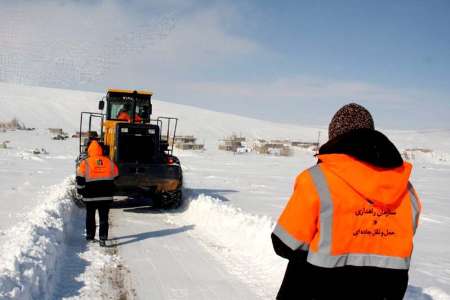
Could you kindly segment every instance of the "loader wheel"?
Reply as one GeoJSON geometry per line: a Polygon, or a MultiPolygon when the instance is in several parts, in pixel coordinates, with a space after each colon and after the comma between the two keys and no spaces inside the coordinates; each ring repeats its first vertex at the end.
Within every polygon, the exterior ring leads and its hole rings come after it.
{"type": "Polygon", "coordinates": [[[155,203],[158,208],[167,209],[175,209],[179,207],[181,205],[182,201],[182,194],[181,190],[176,190],[178,191],[169,192],[165,192],[160,194],[155,197],[158,199],[156,199],[155,203]]]}
{"type": "Polygon", "coordinates": [[[156,209],[162,208],[162,198],[160,194],[154,194],[151,196],[152,202],[152,207],[156,209]]]}

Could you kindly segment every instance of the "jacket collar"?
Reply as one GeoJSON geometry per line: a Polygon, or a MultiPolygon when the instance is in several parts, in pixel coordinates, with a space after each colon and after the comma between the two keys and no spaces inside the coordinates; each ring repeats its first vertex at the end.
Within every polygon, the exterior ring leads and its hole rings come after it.
{"type": "Polygon", "coordinates": [[[337,137],[329,141],[319,149],[319,155],[326,154],[347,154],[363,162],[365,162],[381,168],[395,168],[403,165],[403,160],[399,152],[392,142],[383,134],[379,131],[368,129],[357,129],[337,137]]]}

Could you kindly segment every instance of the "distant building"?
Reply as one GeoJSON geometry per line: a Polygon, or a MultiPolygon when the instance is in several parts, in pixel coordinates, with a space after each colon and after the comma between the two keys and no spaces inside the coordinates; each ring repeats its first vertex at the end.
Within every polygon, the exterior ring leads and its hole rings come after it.
{"type": "Polygon", "coordinates": [[[283,143],[275,143],[271,141],[272,142],[256,143],[254,146],[254,150],[259,154],[267,154],[279,156],[288,156],[292,155],[292,153],[291,148],[287,145],[283,143]]]}
{"type": "Polygon", "coordinates": [[[291,141],[289,139],[279,140],[281,139],[277,139],[269,141],[274,144],[283,144],[287,145],[291,144],[291,141]]]}
{"type": "Polygon", "coordinates": [[[197,144],[196,141],[197,139],[192,135],[188,135],[186,136],[176,136],[174,140],[174,144],[175,148],[181,149],[184,150],[204,150],[204,144],[197,144]]]}
{"type": "Polygon", "coordinates": [[[80,136],[83,137],[89,137],[89,132],[77,132],[71,136],[73,137],[71,138],[79,138],[80,136]]]}
{"type": "Polygon", "coordinates": [[[313,151],[317,151],[319,147],[319,143],[315,142],[308,142],[296,141],[292,141],[290,146],[297,147],[305,149],[308,149],[313,151]]]}
{"type": "Polygon", "coordinates": [[[4,131],[9,130],[28,130],[25,125],[21,124],[17,118],[13,118],[10,122],[0,122],[0,130],[4,131]]]}
{"type": "Polygon", "coordinates": [[[67,133],[64,132],[62,128],[48,128],[50,134],[53,134],[53,140],[65,140],[69,137],[67,133]]]}
{"type": "Polygon", "coordinates": [[[64,133],[62,128],[48,128],[49,132],[50,133],[56,135],[62,135],[64,133]]]}
{"type": "Polygon", "coordinates": [[[241,136],[238,137],[238,136],[234,134],[230,136],[225,138],[224,138],[218,146],[219,150],[229,151],[233,152],[237,152],[240,148],[244,147],[243,143],[246,141],[246,138],[241,136]]]}

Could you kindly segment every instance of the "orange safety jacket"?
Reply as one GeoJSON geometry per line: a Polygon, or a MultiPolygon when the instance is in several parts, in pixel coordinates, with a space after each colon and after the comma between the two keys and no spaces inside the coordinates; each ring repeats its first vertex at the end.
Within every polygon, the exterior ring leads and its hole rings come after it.
{"type": "MultiPolygon", "coordinates": [[[[120,111],[117,117],[118,120],[126,121],[130,122],[131,120],[131,116],[125,111],[120,111]]],[[[140,123],[142,120],[142,118],[138,115],[136,113],[135,118],[135,122],[136,122],[140,123]]]]}
{"type": "Polygon", "coordinates": [[[83,179],[84,185],[76,185],[79,190],[83,190],[84,194],[83,201],[90,201],[113,200],[113,193],[112,188],[114,179],[119,175],[119,173],[117,165],[107,157],[103,156],[101,147],[96,141],[92,141],[88,149],[88,157],[82,161],[77,168],[77,177],[83,179]]]}
{"type": "Polygon", "coordinates": [[[409,179],[412,165],[406,162],[400,167],[389,169],[380,168],[358,160],[346,154],[327,154],[318,156],[319,164],[303,172],[297,177],[294,191],[273,232],[283,243],[293,250],[301,249],[308,251],[307,260],[312,265],[327,268],[346,266],[366,266],[396,269],[409,269],[413,245],[413,236],[417,228],[421,206],[419,199],[409,179]]]}
{"type": "Polygon", "coordinates": [[[118,176],[118,169],[116,165],[109,158],[102,156],[98,157],[89,157],[80,162],[77,175],[85,178],[86,182],[100,181],[105,180],[114,180],[114,178],[118,176]]]}

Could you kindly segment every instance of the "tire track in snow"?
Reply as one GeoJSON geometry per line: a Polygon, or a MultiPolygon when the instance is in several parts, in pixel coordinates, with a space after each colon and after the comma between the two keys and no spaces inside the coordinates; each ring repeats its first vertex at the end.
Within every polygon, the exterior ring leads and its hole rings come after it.
{"type": "Polygon", "coordinates": [[[121,259],[118,254],[117,242],[113,241],[111,245],[106,249],[106,253],[113,258],[113,263],[105,265],[102,271],[102,277],[107,279],[104,279],[103,290],[108,290],[112,291],[112,295],[104,294],[102,298],[107,299],[130,300],[137,298],[136,292],[132,286],[130,275],[130,271],[128,269],[123,263],[121,259]]]}

